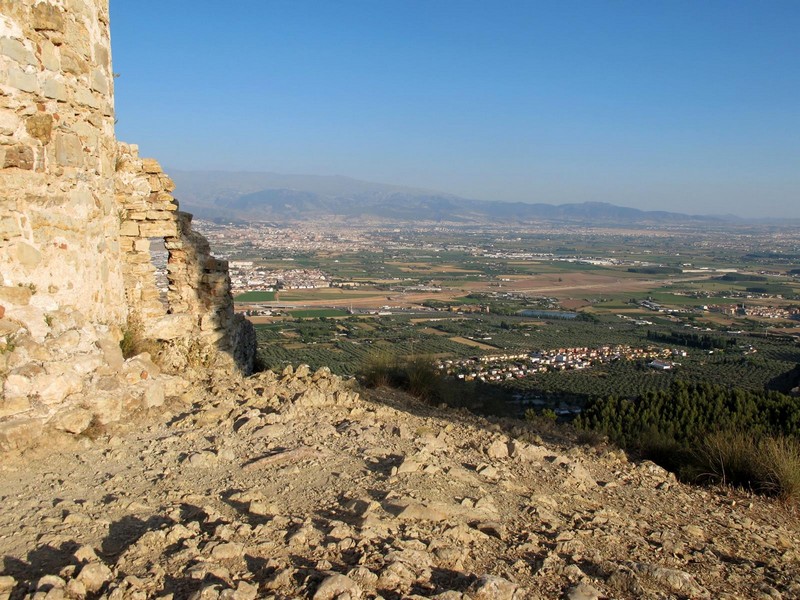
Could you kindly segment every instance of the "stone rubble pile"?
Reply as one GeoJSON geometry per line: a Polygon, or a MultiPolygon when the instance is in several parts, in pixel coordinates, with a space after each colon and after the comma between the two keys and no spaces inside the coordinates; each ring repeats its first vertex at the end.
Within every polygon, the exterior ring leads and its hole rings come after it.
{"type": "Polygon", "coordinates": [[[536,430],[524,422],[479,418],[464,411],[430,407],[392,390],[365,391],[325,369],[314,372],[302,366],[282,372],[214,379],[207,388],[191,387],[164,406],[161,423],[146,419],[116,427],[42,462],[33,453],[5,466],[1,484],[0,551],[6,557],[0,580],[0,598],[347,599],[437,598],[451,600],[546,598],[800,598],[800,534],[795,514],[775,502],[726,490],[685,486],[652,462],[632,463],[617,449],[578,446],[566,433],[536,430]]]}
{"type": "Polygon", "coordinates": [[[92,426],[102,426],[119,420],[125,415],[163,405],[166,397],[179,395],[190,384],[184,379],[162,373],[146,353],[124,360],[119,342],[121,332],[113,327],[92,324],[77,310],[59,309],[46,313],[27,303],[31,291],[20,287],[28,293],[16,293],[11,300],[29,314],[38,313],[38,318],[27,318],[28,323],[40,322],[37,327],[26,326],[12,318],[0,318],[0,371],[3,375],[0,403],[0,451],[16,450],[36,443],[48,435],[56,435],[60,432],[75,435],[83,433],[92,426]]]}

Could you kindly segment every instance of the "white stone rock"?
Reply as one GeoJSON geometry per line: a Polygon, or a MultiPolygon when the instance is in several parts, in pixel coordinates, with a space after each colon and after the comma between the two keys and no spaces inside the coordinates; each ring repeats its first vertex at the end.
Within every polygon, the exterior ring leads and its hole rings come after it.
{"type": "Polygon", "coordinates": [[[346,594],[350,599],[354,600],[362,596],[361,589],[357,583],[345,575],[339,574],[335,574],[327,577],[318,587],[313,597],[313,600],[334,600],[346,594]]]}

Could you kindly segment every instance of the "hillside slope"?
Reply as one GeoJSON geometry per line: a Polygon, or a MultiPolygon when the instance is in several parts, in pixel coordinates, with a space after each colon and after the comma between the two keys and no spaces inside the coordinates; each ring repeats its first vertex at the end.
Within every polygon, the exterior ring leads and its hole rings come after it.
{"type": "Polygon", "coordinates": [[[632,463],[619,451],[580,446],[560,432],[537,432],[526,422],[483,419],[465,412],[429,407],[391,390],[362,391],[324,370],[312,374],[304,367],[278,376],[268,372],[246,379],[232,378],[172,399],[168,413],[150,415],[87,438],[5,459],[0,468],[0,551],[4,557],[0,598],[55,598],[313,598],[317,599],[396,598],[486,599],[541,598],[800,598],[800,532],[795,515],[778,503],[721,489],[686,487],[653,463],[632,463]]]}

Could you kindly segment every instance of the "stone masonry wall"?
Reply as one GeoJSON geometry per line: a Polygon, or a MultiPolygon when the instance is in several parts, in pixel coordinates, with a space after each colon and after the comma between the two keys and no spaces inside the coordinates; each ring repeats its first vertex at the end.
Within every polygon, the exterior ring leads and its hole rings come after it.
{"type": "Polygon", "coordinates": [[[249,324],[234,315],[226,262],[212,258],[206,240],[191,230],[191,215],[180,212],[171,193],[175,187],[155,160],[139,158],[137,148],[115,140],[108,0],[0,0],[0,387],[0,451],[23,447],[51,432],[81,433],[94,424],[111,423],[134,411],[160,405],[167,396],[179,395],[189,381],[207,377],[214,372],[251,371],[255,336],[249,324]],[[169,290],[164,299],[156,287],[149,240],[162,239],[169,253],[169,290]],[[149,352],[125,358],[119,344],[133,334],[149,352]]]}
{"type": "Polygon", "coordinates": [[[255,346],[253,330],[242,317],[234,314],[227,261],[222,261],[212,257],[207,239],[191,230],[192,215],[179,211],[178,202],[170,195],[175,186],[156,160],[138,158],[138,147],[121,143],[117,163],[117,201],[121,209],[120,241],[123,252],[123,267],[126,295],[131,312],[130,322],[140,324],[142,337],[158,342],[158,362],[172,372],[183,372],[192,368],[208,369],[221,362],[230,362],[246,373],[251,372],[255,346]],[[151,242],[156,239],[163,242],[168,253],[167,274],[169,285],[165,302],[155,284],[155,269],[150,256],[151,242]]]}
{"type": "Polygon", "coordinates": [[[113,78],[111,69],[107,3],[94,0],[62,0],[54,3],[13,0],[0,0],[0,233],[0,304],[13,306],[16,317],[27,323],[43,320],[45,312],[78,305],[87,318],[97,322],[118,323],[126,317],[121,273],[118,268],[120,252],[117,236],[108,234],[118,229],[117,208],[114,201],[116,146],[114,135],[113,78]],[[17,288],[28,288],[31,296],[17,288]]]}

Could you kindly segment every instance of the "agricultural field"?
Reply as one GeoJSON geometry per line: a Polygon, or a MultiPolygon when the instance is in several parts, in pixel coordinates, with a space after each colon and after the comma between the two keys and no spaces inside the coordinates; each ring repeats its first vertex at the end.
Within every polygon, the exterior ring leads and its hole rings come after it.
{"type": "Polygon", "coordinates": [[[358,233],[351,229],[340,237],[356,240],[362,234],[364,243],[291,252],[285,248],[260,257],[252,248],[238,254],[228,247],[233,257],[266,269],[313,269],[323,272],[331,286],[317,289],[281,289],[276,293],[250,291],[235,298],[240,309],[261,302],[273,315],[255,316],[261,364],[272,369],[304,362],[314,367],[327,366],[339,374],[355,375],[376,355],[452,360],[503,353],[526,353],[553,349],[625,344],[638,348],[672,346],[684,353],[669,370],[655,370],[645,361],[619,361],[580,370],[554,371],[493,383],[513,405],[529,401],[557,406],[580,406],[592,398],[615,394],[626,397],[669,388],[675,381],[722,383],[756,391],[772,386],[787,387],[787,376],[800,361],[797,333],[800,329],[800,236],[755,229],[730,230],[707,228],[701,232],[688,228],[637,230],[605,228],[516,230],[450,226],[433,228],[389,228],[358,233]],[[688,334],[714,337],[713,349],[692,346],[688,334]]]}
{"type": "Polygon", "coordinates": [[[240,294],[234,298],[235,302],[243,303],[258,302],[271,302],[276,300],[276,292],[272,291],[251,291],[240,294]]]}

